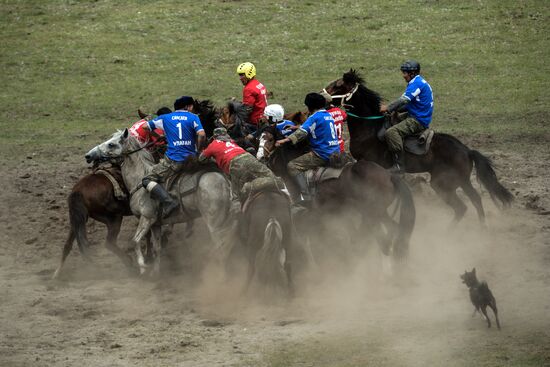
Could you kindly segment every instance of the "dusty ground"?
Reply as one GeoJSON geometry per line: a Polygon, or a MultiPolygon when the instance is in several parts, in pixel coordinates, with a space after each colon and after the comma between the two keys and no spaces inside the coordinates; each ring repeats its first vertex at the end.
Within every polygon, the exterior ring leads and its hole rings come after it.
{"type": "MultiPolygon", "coordinates": [[[[58,263],[68,224],[66,198],[72,185],[87,170],[77,154],[61,163],[47,163],[31,153],[15,162],[2,163],[0,178],[1,223],[0,264],[0,366],[155,366],[164,365],[199,366],[284,365],[329,366],[461,366],[550,365],[550,208],[548,148],[544,147],[535,154],[508,153],[492,145],[484,149],[475,146],[495,159],[500,179],[518,197],[511,211],[501,212],[483,195],[488,218],[489,229],[480,228],[471,204],[465,219],[457,228],[446,230],[452,215],[426,186],[417,189],[417,226],[412,240],[409,267],[398,278],[385,274],[377,250],[371,250],[318,282],[303,283],[297,298],[291,302],[239,299],[237,289],[213,285],[203,265],[193,263],[193,251],[206,243],[179,250],[181,271],[158,283],[128,275],[116,258],[101,246],[105,232],[100,223],[89,225],[90,237],[96,245],[93,249],[94,264],[87,264],[76,251],[70,254],[63,278],[55,282],[49,279],[58,263]],[[460,282],[459,274],[476,266],[479,277],[487,281],[497,299],[503,329],[488,329],[481,317],[471,318],[472,309],[465,286],[460,282]]],[[[135,220],[131,218],[124,223],[118,245],[125,246],[135,227],[135,220]]]]}

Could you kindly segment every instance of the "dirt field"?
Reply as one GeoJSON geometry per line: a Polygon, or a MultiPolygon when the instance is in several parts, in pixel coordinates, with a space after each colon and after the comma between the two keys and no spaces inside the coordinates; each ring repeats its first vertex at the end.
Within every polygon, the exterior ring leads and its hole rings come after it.
{"type": "MultiPolygon", "coordinates": [[[[68,228],[67,196],[71,187],[87,170],[82,159],[74,152],[60,162],[46,162],[43,151],[31,152],[12,162],[3,162],[1,174],[0,311],[0,366],[13,366],[374,366],[550,366],[550,169],[548,149],[545,145],[530,155],[507,152],[498,145],[468,141],[471,145],[495,159],[501,182],[513,191],[517,199],[511,209],[501,213],[484,193],[483,197],[488,219],[488,229],[481,228],[471,204],[463,222],[457,227],[447,230],[452,214],[426,185],[416,186],[417,224],[411,245],[411,257],[406,269],[397,276],[388,275],[375,248],[327,274],[319,281],[303,282],[294,301],[240,299],[236,288],[216,285],[200,261],[200,247],[209,245],[204,241],[186,246],[171,241],[180,259],[179,271],[159,282],[130,276],[115,257],[101,246],[106,231],[100,223],[89,224],[94,264],[85,263],[76,250],[70,255],[62,278],[56,282],[50,279],[59,259],[68,228]],[[502,330],[488,329],[480,316],[473,317],[467,289],[460,281],[459,274],[476,266],[478,276],[489,283],[499,307],[502,330]]],[[[136,225],[135,219],[127,218],[118,245],[126,246],[136,225]]]]}

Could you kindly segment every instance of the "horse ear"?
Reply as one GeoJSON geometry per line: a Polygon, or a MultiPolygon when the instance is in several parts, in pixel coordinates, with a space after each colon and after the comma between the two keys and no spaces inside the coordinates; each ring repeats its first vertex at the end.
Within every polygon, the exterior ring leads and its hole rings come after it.
{"type": "Polygon", "coordinates": [[[127,128],[125,128],[124,132],[123,132],[122,136],[125,140],[127,138],[129,133],[127,128]]]}
{"type": "Polygon", "coordinates": [[[474,273],[475,275],[476,271],[476,268],[475,267],[472,269],[472,273],[474,273]]]}

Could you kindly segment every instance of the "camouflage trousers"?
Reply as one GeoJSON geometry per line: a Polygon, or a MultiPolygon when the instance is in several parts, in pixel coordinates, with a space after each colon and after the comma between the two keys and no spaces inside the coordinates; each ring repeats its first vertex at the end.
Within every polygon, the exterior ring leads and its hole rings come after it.
{"type": "Polygon", "coordinates": [[[273,189],[281,189],[283,186],[282,180],[276,176],[269,168],[260,162],[253,156],[247,153],[235,157],[230,161],[229,175],[233,189],[238,196],[242,198],[246,196],[251,192],[256,192],[270,188],[273,189]],[[243,187],[246,183],[250,183],[244,190],[243,187]]]}
{"type": "Polygon", "coordinates": [[[294,177],[301,173],[314,168],[325,166],[327,162],[312,151],[294,159],[287,164],[288,172],[292,177],[294,177]]]}
{"type": "Polygon", "coordinates": [[[426,129],[426,128],[413,118],[409,117],[388,129],[385,134],[385,139],[389,149],[392,152],[399,152],[403,150],[403,139],[407,136],[415,134],[420,133],[426,129]]]}
{"type": "Polygon", "coordinates": [[[175,174],[183,169],[184,165],[184,161],[178,162],[172,160],[165,156],[160,160],[158,164],[156,164],[152,167],[150,172],[145,178],[155,182],[162,183],[166,178],[175,174]]]}

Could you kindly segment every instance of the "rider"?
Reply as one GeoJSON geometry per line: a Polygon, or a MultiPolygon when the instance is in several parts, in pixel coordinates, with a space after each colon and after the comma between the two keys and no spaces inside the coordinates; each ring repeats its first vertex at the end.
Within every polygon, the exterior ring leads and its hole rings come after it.
{"type": "MultiPolygon", "coordinates": [[[[148,115],[146,117],[133,124],[128,130],[130,134],[134,136],[141,144],[145,145],[151,143],[147,149],[151,151],[155,150],[157,148],[165,146],[166,142],[164,138],[164,131],[160,129],[156,129],[152,131],[145,127],[152,118],[147,119],[148,115]]],[[[157,117],[162,115],[172,113],[171,109],[167,107],[163,107],[156,111],[156,115],[157,117]]]]}
{"type": "Polygon", "coordinates": [[[201,154],[198,161],[206,161],[211,157],[215,159],[216,163],[220,169],[230,177],[233,188],[241,199],[246,198],[251,191],[259,191],[259,188],[272,187],[282,187],[282,182],[275,176],[271,170],[261,163],[252,155],[233,142],[224,127],[214,129],[213,140],[201,154]]]}
{"type": "MultiPolygon", "coordinates": [[[[292,132],[298,128],[294,122],[289,120],[284,120],[284,110],[282,106],[278,104],[270,104],[265,108],[264,113],[264,117],[267,121],[268,126],[275,125],[277,130],[285,137],[289,136],[292,132]]],[[[254,137],[259,137],[259,144],[258,151],[256,157],[260,159],[264,158],[264,151],[265,139],[263,135],[261,130],[257,130],[259,131],[251,135],[254,137]]]]}
{"type": "Polygon", "coordinates": [[[305,98],[304,102],[310,112],[310,117],[293,133],[286,138],[277,141],[276,146],[289,142],[296,144],[300,141],[308,137],[312,151],[290,161],[287,165],[289,175],[294,178],[300,189],[304,202],[311,199],[305,174],[307,170],[327,165],[332,154],[338,154],[340,150],[334,124],[334,120],[330,114],[325,110],[326,100],[320,93],[309,93],[305,98]]]}
{"type": "Polygon", "coordinates": [[[267,91],[264,85],[256,79],[256,68],[251,62],[244,62],[237,67],[237,73],[239,76],[241,82],[244,86],[243,91],[243,97],[242,102],[245,106],[249,114],[248,122],[253,125],[252,128],[253,130],[257,129],[260,118],[263,116],[264,110],[267,105],[267,91]]]}
{"type": "Polygon", "coordinates": [[[420,64],[414,60],[408,60],[403,63],[400,68],[404,78],[408,85],[403,95],[387,106],[381,106],[381,112],[408,111],[408,117],[397,124],[387,129],[385,139],[389,149],[393,154],[394,163],[390,170],[394,172],[400,173],[404,172],[403,152],[403,140],[406,136],[422,132],[429,127],[432,118],[433,108],[433,95],[431,86],[428,83],[420,74],[420,64]]]}
{"type": "Polygon", "coordinates": [[[154,165],[148,175],[144,177],[142,181],[143,187],[149,191],[152,198],[158,201],[162,204],[162,217],[165,218],[169,216],[171,212],[179,206],[178,202],[172,198],[168,192],[160,184],[168,177],[183,169],[185,160],[197,154],[197,144],[200,150],[206,139],[205,133],[198,116],[193,113],[194,99],[189,96],[182,96],[175,101],[174,106],[175,112],[159,116],[158,118],[150,121],[144,128],[150,130],[159,129],[164,130],[167,141],[167,149],[165,155],[158,164],[154,165]]]}
{"type": "Polygon", "coordinates": [[[338,138],[340,150],[341,154],[345,152],[345,143],[343,137],[343,133],[342,135],[344,125],[347,119],[347,115],[344,110],[332,104],[332,96],[327,93],[321,93],[327,101],[327,112],[329,112],[334,119],[334,123],[338,138]]]}

